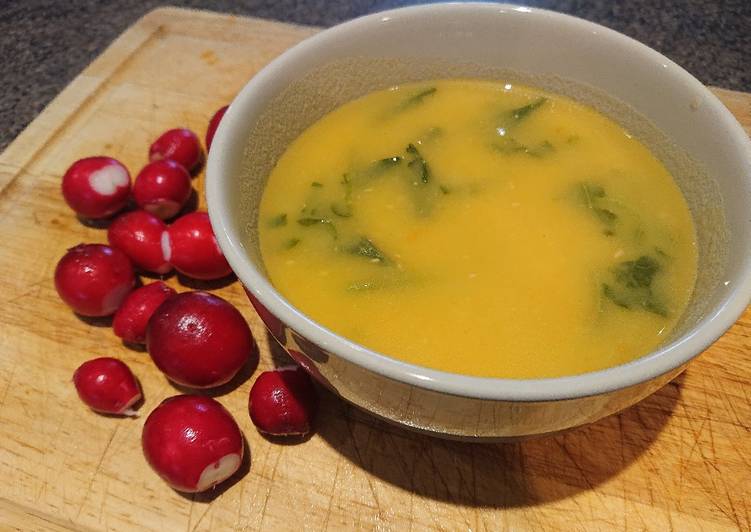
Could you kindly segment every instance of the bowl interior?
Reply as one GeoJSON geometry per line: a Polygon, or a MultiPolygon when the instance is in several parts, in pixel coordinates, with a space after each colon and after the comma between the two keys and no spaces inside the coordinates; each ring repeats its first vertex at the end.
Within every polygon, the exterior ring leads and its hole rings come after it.
{"type": "MultiPolygon", "coordinates": [[[[684,350],[674,360],[661,363],[663,372],[684,362],[709,344],[730,325],[746,305],[751,235],[746,209],[751,193],[751,148],[740,127],[718,101],[697,80],[656,52],[619,34],[593,24],[551,12],[490,4],[421,6],[365,17],[318,35],[296,47],[263,70],[238,96],[220,127],[209,163],[210,210],[219,202],[224,212],[219,223],[230,245],[263,274],[257,238],[257,209],[267,176],[288,144],[314,121],[341,104],[372,91],[410,81],[449,78],[493,79],[542,87],[592,105],[640,137],[671,170],[687,200],[696,225],[699,262],[697,285],[687,312],[662,350],[649,356],[665,356],[676,346],[684,350]],[[214,180],[221,180],[220,194],[211,194],[214,180]],[[721,318],[697,336],[697,329],[721,318]]],[[[227,256],[237,272],[237,265],[230,252],[227,256]]]]}

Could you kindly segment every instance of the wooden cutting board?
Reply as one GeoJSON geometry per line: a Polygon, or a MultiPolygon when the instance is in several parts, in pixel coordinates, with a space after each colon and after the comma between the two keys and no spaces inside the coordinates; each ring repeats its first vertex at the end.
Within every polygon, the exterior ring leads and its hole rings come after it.
{"type": "MultiPolygon", "coordinates": [[[[316,29],[245,18],[168,8],[154,11],[131,28],[64,90],[0,157],[0,299],[0,526],[27,530],[108,529],[199,530],[242,529],[521,530],[626,529],[726,530],[751,528],[751,363],[749,359],[751,317],[748,313],[680,377],[646,400],[619,415],[554,438],[500,445],[456,443],[425,437],[380,422],[325,394],[315,437],[298,445],[273,444],[258,435],[246,414],[247,394],[254,376],[218,399],[234,413],[248,439],[252,459],[241,475],[211,495],[182,496],[169,488],[149,469],[140,451],[140,434],[145,415],[164,398],[177,393],[144,353],[124,348],[105,321],[83,322],[68,310],[56,296],[52,279],[55,264],[67,248],[80,242],[106,242],[105,230],[83,226],[65,205],[59,192],[60,176],[74,159],[105,153],[121,160],[135,173],[146,162],[148,143],[167,127],[186,126],[202,133],[213,110],[226,103],[259,68],[316,29]],[[141,380],[147,398],[139,419],[116,419],[93,414],[80,403],[70,381],[74,369],[87,358],[109,355],[126,360],[141,380]]],[[[250,322],[261,349],[260,371],[271,366],[272,357],[284,357],[269,339],[236,282],[216,291],[236,304],[250,322]]],[[[715,90],[747,128],[751,127],[751,95],[715,90]]]]}

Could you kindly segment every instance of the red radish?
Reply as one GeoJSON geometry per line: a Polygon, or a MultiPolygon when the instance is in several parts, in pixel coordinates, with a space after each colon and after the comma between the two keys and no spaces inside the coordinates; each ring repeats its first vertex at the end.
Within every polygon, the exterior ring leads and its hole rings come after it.
{"type": "Polygon", "coordinates": [[[193,212],[179,218],[169,226],[167,234],[162,243],[165,257],[178,271],[192,278],[203,280],[211,280],[225,277],[231,273],[231,269],[218,245],[210,223],[208,214],[204,212],[193,212]]]}
{"type": "Polygon", "coordinates": [[[318,396],[314,386],[310,378],[302,368],[295,366],[291,366],[271,371],[267,371],[260,374],[253,385],[249,395],[249,411],[251,419],[260,432],[277,436],[306,435],[311,429],[312,421],[317,410],[318,396]]]}
{"type": "Polygon", "coordinates": [[[55,272],[55,286],[60,297],[78,314],[95,317],[112,315],[116,310],[135,285],[135,277],[131,263],[127,256],[120,250],[102,244],[80,244],[68,250],[58,263],[55,272]]]}
{"type": "Polygon", "coordinates": [[[145,211],[131,211],[116,218],[109,227],[107,235],[110,245],[124,252],[138,269],[162,275],[172,270],[172,266],[167,262],[162,245],[163,239],[168,227],[158,218],[152,214],[145,211]]]}
{"type": "Polygon", "coordinates": [[[198,138],[191,130],[184,128],[177,128],[165,132],[150,146],[149,153],[149,159],[151,162],[163,159],[168,159],[176,162],[181,165],[190,172],[193,172],[202,161],[203,155],[200,143],[198,138]]]}
{"type": "Polygon", "coordinates": [[[97,156],[78,160],[69,167],[62,178],[62,193],[67,204],[80,216],[93,219],[104,218],[112,215],[121,210],[127,203],[130,191],[130,176],[125,166],[113,158],[102,156],[97,156]]]}
{"type": "Polygon", "coordinates": [[[207,388],[221,385],[231,380],[254,352],[255,346],[251,332],[244,318],[236,308],[224,299],[205,292],[185,292],[168,299],[158,307],[149,321],[146,340],[148,351],[158,368],[176,383],[193,388],[207,388]]]}
{"type": "Polygon", "coordinates": [[[224,115],[228,108],[228,106],[224,106],[217,110],[210,120],[206,133],[205,139],[206,147],[207,151],[210,150],[211,144],[216,131],[224,115]]]}
{"type": "Polygon", "coordinates": [[[157,474],[173,488],[180,491],[194,493],[208,490],[233,475],[240,467],[244,452],[244,444],[242,434],[234,418],[219,402],[209,397],[193,395],[180,395],[166,399],[150,413],[144,425],[142,435],[142,448],[147,461],[157,474]]]}
{"type": "Polygon", "coordinates": [[[137,414],[130,408],[143,397],[136,378],[126,364],[117,359],[108,357],[101,357],[84,362],[75,372],[73,376],[73,381],[81,400],[93,410],[101,413],[134,416],[137,414]]]}
{"type": "Polygon", "coordinates": [[[146,339],[146,331],[149,320],[157,308],[167,299],[177,293],[162,281],[156,281],[133,291],[128,295],[114,315],[113,328],[115,335],[127,342],[143,344],[146,339]]]}
{"type": "Polygon", "coordinates": [[[189,199],[191,192],[191,180],[190,175],[186,169],[178,163],[171,160],[166,159],[152,162],[146,165],[137,176],[133,188],[133,195],[136,202],[141,208],[164,220],[176,215],[189,199]]]}

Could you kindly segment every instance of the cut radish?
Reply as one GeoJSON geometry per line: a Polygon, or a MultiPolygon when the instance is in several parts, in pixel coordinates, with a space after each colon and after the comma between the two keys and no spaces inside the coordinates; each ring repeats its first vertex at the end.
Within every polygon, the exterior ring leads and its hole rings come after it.
{"type": "Polygon", "coordinates": [[[136,378],[126,364],[116,358],[102,357],[84,362],[75,372],[73,376],[73,381],[79,396],[82,401],[93,410],[101,413],[133,416],[137,414],[130,408],[142,398],[142,394],[136,378]]]}
{"type": "Polygon", "coordinates": [[[208,490],[233,475],[240,467],[244,452],[244,445],[241,431],[231,414],[217,401],[208,397],[193,395],[181,395],[166,399],[148,417],[144,425],[142,436],[142,448],[147,461],[157,474],[173,488],[180,491],[193,493],[208,490]]]}
{"type": "Polygon", "coordinates": [[[126,213],[115,219],[108,229],[108,238],[110,245],[124,252],[138,269],[163,275],[171,271],[172,267],[164,255],[162,245],[162,239],[167,230],[167,226],[158,218],[152,214],[145,211],[140,210],[126,213]]]}
{"type": "Polygon", "coordinates": [[[162,281],[156,281],[133,291],[128,295],[114,315],[113,324],[113,330],[116,336],[128,342],[139,344],[145,343],[148,322],[156,309],[167,299],[177,293],[162,281]]]}
{"type": "Polygon", "coordinates": [[[98,219],[110,216],[121,210],[127,203],[130,191],[130,176],[126,168],[118,161],[109,157],[97,156],[78,160],[69,167],[62,178],[62,193],[67,204],[79,215],[85,218],[98,219]]]}
{"type": "Polygon", "coordinates": [[[184,292],[168,299],[157,308],[149,321],[146,338],[148,351],[158,368],[176,383],[193,388],[207,388],[221,385],[231,380],[252,355],[256,355],[252,334],[244,318],[236,308],[224,299],[205,292],[184,292]]]}
{"type": "Polygon", "coordinates": [[[105,245],[95,244],[81,244],[70,249],[58,263],[55,272],[55,286],[60,297],[76,312],[85,316],[107,316],[114,313],[135,285],[135,277],[130,260],[122,251],[105,245]]]}
{"type": "Polygon", "coordinates": [[[137,175],[133,188],[133,195],[136,202],[141,208],[153,214],[163,220],[171,218],[179,212],[188,200],[191,194],[191,182],[190,175],[186,169],[177,162],[165,159],[152,162],[146,165],[137,175]]]}
{"type": "Polygon", "coordinates": [[[185,215],[177,219],[168,229],[168,240],[162,242],[162,248],[165,252],[165,256],[169,255],[171,264],[180,272],[192,278],[203,280],[212,280],[228,276],[232,271],[216,241],[207,212],[193,212],[185,215]]]}
{"type": "Polygon", "coordinates": [[[150,146],[149,153],[149,161],[156,161],[166,159],[171,160],[181,165],[188,171],[192,173],[198,166],[202,162],[203,154],[198,137],[191,130],[184,128],[177,128],[165,132],[150,146]]]}

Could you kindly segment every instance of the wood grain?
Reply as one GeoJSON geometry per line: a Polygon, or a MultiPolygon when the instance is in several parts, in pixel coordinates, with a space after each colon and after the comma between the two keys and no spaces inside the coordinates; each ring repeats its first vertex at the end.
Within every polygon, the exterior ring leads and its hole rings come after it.
{"type": "MultiPolygon", "coordinates": [[[[593,425],[552,438],[502,445],[467,444],[430,439],[382,423],[325,394],[316,435],[300,445],[274,445],[258,435],[245,412],[252,376],[218,397],[236,416],[248,440],[252,455],[243,472],[212,495],[183,496],[173,491],[148,469],[139,448],[143,419],[115,419],[92,414],[78,400],[70,380],[73,370],[88,357],[109,355],[123,358],[140,378],[146,395],[143,414],[176,391],[154,367],[146,353],[126,349],[113,335],[107,321],[83,322],[60,303],[52,283],[53,266],[67,248],[80,242],[105,242],[105,230],[83,226],[66,207],[59,193],[60,176],[74,159],[102,152],[118,158],[135,172],[145,163],[148,143],[167,127],[186,126],[202,133],[213,111],[227,101],[263,64],[316,30],[264,21],[176,9],[159,9],[138,22],[65,89],[0,157],[0,230],[4,239],[0,261],[0,454],[0,525],[21,530],[221,530],[379,529],[384,530],[562,530],[730,530],[751,528],[751,398],[750,379],[751,317],[749,312],[679,378],[636,406],[593,425]]],[[[285,357],[269,339],[236,282],[216,291],[236,304],[249,321],[261,349],[260,370],[285,357]]],[[[751,95],[721,90],[715,91],[748,129],[751,125],[751,95]]],[[[168,281],[180,288],[179,278],[168,281]]]]}

